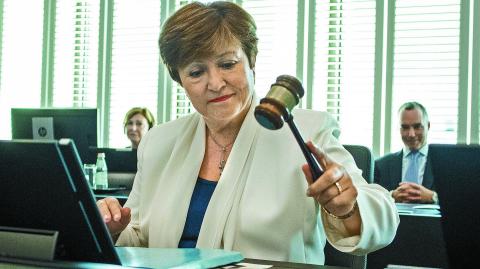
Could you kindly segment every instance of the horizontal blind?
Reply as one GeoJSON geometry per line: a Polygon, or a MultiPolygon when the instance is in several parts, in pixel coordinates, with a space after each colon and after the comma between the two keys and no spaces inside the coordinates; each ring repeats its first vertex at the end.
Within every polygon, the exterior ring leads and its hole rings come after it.
{"type": "Polygon", "coordinates": [[[371,147],[373,131],[373,108],[375,48],[375,34],[376,0],[330,0],[330,1],[316,1],[315,53],[313,95],[313,109],[325,110],[332,114],[339,122],[342,132],[340,138],[341,142],[347,144],[359,144],[371,147]]]}
{"type": "Polygon", "coordinates": [[[123,122],[124,116],[129,109],[136,106],[147,107],[156,116],[157,109],[159,58],[158,40],[160,31],[160,1],[156,0],[124,0],[115,2],[113,16],[112,59],[110,103],[109,142],[109,147],[124,147],[130,144],[124,133],[123,122]]]}
{"type": "Polygon", "coordinates": [[[297,1],[285,0],[243,0],[242,3],[243,8],[252,15],[257,25],[257,35],[259,39],[258,48],[258,53],[255,68],[255,90],[258,97],[263,98],[269,90],[271,86],[279,75],[286,74],[296,76],[297,37],[297,14],[298,12],[297,1]]]}
{"type": "Polygon", "coordinates": [[[39,107],[41,99],[42,41],[43,37],[43,8],[44,1],[32,0],[16,1],[18,0],[4,0],[3,19],[3,37],[1,65],[0,96],[0,123],[2,123],[2,128],[0,128],[0,139],[11,139],[11,107],[39,107]]]}
{"type": "Polygon", "coordinates": [[[396,111],[401,104],[407,101],[418,101],[425,106],[429,114],[431,125],[429,136],[429,143],[456,143],[458,112],[459,46],[460,22],[460,0],[415,1],[401,0],[396,0],[395,15],[393,82],[392,144],[392,150],[401,148],[402,144],[399,132],[399,121],[396,111]]]}
{"type": "Polygon", "coordinates": [[[175,94],[172,94],[172,109],[171,113],[172,117],[171,119],[175,119],[192,113],[196,111],[186,94],[184,89],[177,82],[173,82],[172,85],[172,92],[175,94]]]}
{"type": "Polygon", "coordinates": [[[55,41],[55,46],[53,104],[54,107],[96,107],[97,87],[98,54],[99,34],[99,18],[100,0],[57,0],[56,6],[55,41]]]}
{"type": "MultiPolygon", "coordinates": [[[[338,48],[342,43],[338,40],[341,36],[335,32],[340,31],[341,15],[340,7],[341,3],[330,3],[330,1],[316,1],[315,23],[314,60],[314,71],[312,103],[312,108],[316,110],[321,110],[326,111],[328,102],[327,93],[330,93],[336,96],[339,91],[339,80],[335,79],[332,73],[329,77],[329,70],[334,72],[340,68],[341,59],[338,48]]],[[[338,119],[339,113],[331,110],[328,111],[338,119]]]]}
{"type": "MultiPolygon", "coordinates": [[[[181,86],[177,82],[173,81],[171,90],[173,94],[171,96],[172,100],[171,101],[172,106],[171,107],[171,120],[190,114],[196,110],[193,107],[182,86],[181,86]]],[[[175,10],[179,9],[183,6],[191,2],[187,0],[176,0],[175,5],[175,10]]],[[[201,2],[208,2],[206,1],[198,1],[201,2]]]]}

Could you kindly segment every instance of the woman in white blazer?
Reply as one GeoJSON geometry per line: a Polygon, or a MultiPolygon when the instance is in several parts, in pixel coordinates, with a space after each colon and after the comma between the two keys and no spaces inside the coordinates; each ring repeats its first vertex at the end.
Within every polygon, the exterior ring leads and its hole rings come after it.
{"type": "Polygon", "coordinates": [[[214,2],[209,4],[191,3],[180,9],[166,21],[159,40],[161,56],[173,79],[183,87],[197,112],[185,117],[152,128],[141,141],[138,151],[138,170],[130,196],[123,209],[114,197],[98,201],[99,209],[117,245],[129,246],[174,248],[181,247],[218,248],[240,251],[244,257],[320,264],[324,263],[323,249],[327,240],[340,251],[357,254],[364,254],[387,245],[393,240],[399,220],[393,200],[385,189],[375,184],[367,184],[350,155],[337,140],[339,132],[337,124],[327,113],[296,109],[293,113],[302,135],[312,141],[307,143],[325,172],[314,182],[302,153],[290,131],[285,127],[277,131],[271,131],[262,127],[254,120],[253,111],[258,102],[254,93],[255,69],[257,46],[256,26],[251,16],[238,5],[228,2],[214,2]]]}

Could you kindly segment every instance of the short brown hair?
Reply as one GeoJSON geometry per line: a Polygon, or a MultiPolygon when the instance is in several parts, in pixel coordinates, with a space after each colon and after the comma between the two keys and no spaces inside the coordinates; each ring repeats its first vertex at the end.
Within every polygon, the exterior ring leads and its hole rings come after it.
{"type": "Polygon", "coordinates": [[[124,128],[126,128],[129,120],[134,116],[134,115],[139,114],[143,115],[146,119],[148,123],[149,127],[149,129],[153,127],[155,124],[155,119],[153,115],[148,108],[144,107],[133,107],[135,108],[131,108],[126,114],[124,120],[124,128]]]}
{"type": "Polygon", "coordinates": [[[241,43],[240,44],[249,61],[250,68],[254,67],[258,50],[257,46],[258,40],[256,33],[256,25],[251,15],[238,5],[230,2],[222,1],[218,1],[206,4],[195,2],[185,5],[168,18],[161,32],[159,41],[160,53],[163,60],[173,80],[181,84],[178,69],[190,63],[196,59],[210,56],[222,46],[241,43]]]}

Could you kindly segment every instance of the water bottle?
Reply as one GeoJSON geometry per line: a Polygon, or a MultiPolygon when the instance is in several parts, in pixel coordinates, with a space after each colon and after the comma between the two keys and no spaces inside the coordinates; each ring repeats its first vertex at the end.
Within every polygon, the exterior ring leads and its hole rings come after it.
{"type": "Polygon", "coordinates": [[[105,153],[98,153],[96,163],[96,171],[95,180],[94,184],[96,189],[107,189],[108,187],[108,171],[105,159],[105,153]]]}

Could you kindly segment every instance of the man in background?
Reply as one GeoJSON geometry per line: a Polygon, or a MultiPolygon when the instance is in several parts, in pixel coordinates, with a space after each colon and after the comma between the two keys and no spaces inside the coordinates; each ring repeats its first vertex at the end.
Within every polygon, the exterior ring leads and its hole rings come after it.
{"type": "Polygon", "coordinates": [[[399,152],[391,153],[380,158],[375,163],[374,182],[379,184],[389,190],[397,203],[438,203],[437,193],[434,190],[434,183],[428,150],[427,140],[430,124],[427,112],[423,105],[417,102],[407,102],[400,107],[398,112],[399,116],[400,132],[404,146],[399,152]]]}

